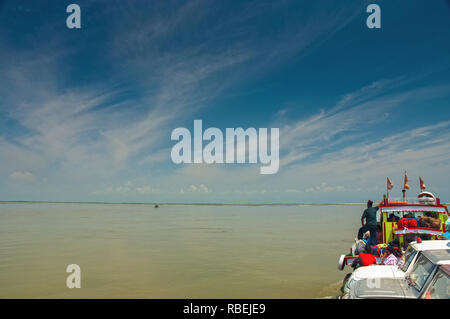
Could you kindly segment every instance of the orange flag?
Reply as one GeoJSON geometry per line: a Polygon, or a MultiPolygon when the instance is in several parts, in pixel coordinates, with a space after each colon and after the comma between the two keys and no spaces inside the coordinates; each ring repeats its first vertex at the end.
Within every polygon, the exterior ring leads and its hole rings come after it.
{"type": "Polygon", "coordinates": [[[423,181],[421,177],[419,177],[420,184],[420,188],[421,190],[425,190],[426,188],[426,186],[423,181]]]}
{"type": "Polygon", "coordinates": [[[387,189],[390,190],[394,187],[394,186],[390,180],[391,179],[387,178],[387,189]]]}
{"type": "Polygon", "coordinates": [[[409,185],[408,184],[408,179],[406,171],[405,170],[404,183],[404,189],[410,189],[409,185]]]}

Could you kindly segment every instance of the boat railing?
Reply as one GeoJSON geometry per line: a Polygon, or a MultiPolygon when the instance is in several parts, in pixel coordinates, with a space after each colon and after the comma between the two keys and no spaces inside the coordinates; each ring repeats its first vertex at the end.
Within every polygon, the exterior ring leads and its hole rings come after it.
{"type": "MultiPolygon", "coordinates": [[[[388,201],[388,203],[396,203],[415,204],[428,204],[424,200],[416,197],[408,197],[404,198],[402,197],[394,198],[390,197],[388,201]]],[[[428,202],[429,205],[430,204],[434,204],[437,202],[435,201],[431,202],[428,202]]],[[[431,201],[431,198],[430,199],[431,201]]]]}

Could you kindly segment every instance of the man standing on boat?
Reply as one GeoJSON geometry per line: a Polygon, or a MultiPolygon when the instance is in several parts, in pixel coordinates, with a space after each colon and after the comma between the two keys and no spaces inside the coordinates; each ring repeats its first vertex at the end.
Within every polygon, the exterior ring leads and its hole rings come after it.
{"type": "Polygon", "coordinates": [[[372,245],[377,245],[377,231],[378,227],[377,220],[377,211],[379,210],[379,206],[373,207],[373,201],[369,200],[367,203],[367,209],[365,209],[361,218],[361,221],[362,225],[365,229],[370,231],[370,240],[368,244],[372,245]],[[364,220],[365,218],[365,222],[364,224],[364,220]]]}

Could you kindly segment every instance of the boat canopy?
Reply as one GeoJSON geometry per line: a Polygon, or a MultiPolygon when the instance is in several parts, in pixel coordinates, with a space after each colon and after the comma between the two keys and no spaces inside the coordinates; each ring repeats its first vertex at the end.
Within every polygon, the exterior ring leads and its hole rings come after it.
{"type": "Polygon", "coordinates": [[[440,229],[436,229],[420,227],[415,227],[417,228],[409,228],[411,229],[405,228],[395,228],[392,232],[396,235],[408,235],[412,234],[421,235],[425,235],[438,236],[442,234],[442,232],[440,229]]]}
{"type": "Polygon", "coordinates": [[[407,205],[403,206],[392,206],[380,207],[382,213],[406,212],[417,212],[434,213],[447,214],[447,210],[446,207],[441,206],[419,205],[407,205]]]}

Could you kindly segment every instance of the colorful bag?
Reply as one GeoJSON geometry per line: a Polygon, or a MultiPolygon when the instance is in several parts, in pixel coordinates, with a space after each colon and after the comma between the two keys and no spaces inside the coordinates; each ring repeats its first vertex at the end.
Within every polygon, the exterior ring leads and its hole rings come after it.
{"type": "Polygon", "coordinates": [[[398,228],[417,228],[418,226],[418,225],[417,221],[413,218],[401,218],[397,224],[398,228]]]}

